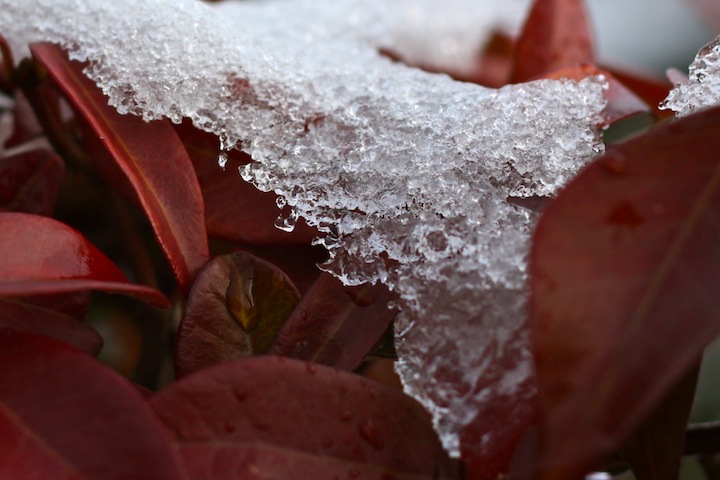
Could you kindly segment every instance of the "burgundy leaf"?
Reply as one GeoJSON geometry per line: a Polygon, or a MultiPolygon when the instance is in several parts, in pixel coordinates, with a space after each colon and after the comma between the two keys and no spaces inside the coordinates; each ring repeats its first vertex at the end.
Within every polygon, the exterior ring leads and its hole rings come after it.
{"type": "Polygon", "coordinates": [[[190,294],[185,313],[179,328],[177,340],[175,362],[178,375],[182,375],[225,360],[259,354],[267,352],[280,329],[299,301],[300,296],[292,282],[282,271],[272,264],[244,252],[214,258],[201,272],[190,294]]]}
{"type": "Polygon", "coordinates": [[[72,317],[56,311],[13,299],[1,299],[0,304],[0,327],[8,327],[24,331],[38,333],[64,342],[92,355],[96,355],[101,349],[103,341],[99,334],[90,326],[72,317]]]}
{"type": "Polygon", "coordinates": [[[657,79],[653,77],[634,72],[621,70],[616,68],[607,69],[612,75],[616,79],[642,99],[649,105],[653,107],[655,115],[669,117],[674,115],[673,111],[667,110],[660,111],[657,107],[668,95],[672,87],[671,83],[666,79],[657,79]]]}
{"type": "Polygon", "coordinates": [[[618,448],[697,359],[720,330],[720,297],[715,290],[720,281],[720,249],[716,248],[720,227],[720,135],[720,109],[714,108],[662,126],[610,149],[590,165],[548,206],[536,230],[530,265],[531,295],[541,411],[541,478],[577,478],[612,449],[618,448]]]}
{"type": "Polygon", "coordinates": [[[0,211],[16,211],[48,216],[53,213],[64,170],[63,162],[61,158],[48,150],[33,150],[0,159],[0,211]]]}
{"type": "Polygon", "coordinates": [[[278,357],[256,357],[219,364],[182,379],[154,396],[149,402],[166,426],[173,432],[193,479],[226,480],[249,477],[299,480],[337,477],[383,480],[457,478],[433,431],[427,414],[420,405],[397,390],[335,369],[278,357]]]}
{"type": "Polygon", "coordinates": [[[130,284],[120,270],[105,256],[79,233],[68,226],[50,218],[21,213],[2,212],[0,218],[0,297],[14,297],[96,290],[132,295],[159,307],[168,307],[168,301],[159,291],[140,285],[130,284]]]}
{"type": "Polygon", "coordinates": [[[681,462],[684,453],[685,435],[694,398],[700,365],[698,361],[677,383],[633,433],[621,450],[623,456],[632,468],[634,476],[639,480],[675,480],[679,478],[681,462]]]}
{"type": "Polygon", "coordinates": [[[227,162],[223,169],[219,165],[219,140],[215,135],[198,130],[186,122],[176,128],[194,165],[205,202],[206,225],[210,235],[227,240],[257,244],[309,244],[312,239],[320,234],[316,229],[308,227],[303,221],[299,221],[291,233],[275,228],[274,223],[281,213],[287,214],[290,207],[286,206],[282,212],[276,205],[277,195],[271,192],[262,192],[242,179],[237,168],[252,161],[248,155],[237,150],[223,153],[227,162]]]}
{"type": "Polygon", "coordinates": [[[373,286],[369,284],[356,287],[345,287],[338,279],[324,272],[301,300],[280,331],[270,351],[272,353],[328,365],[347,370],[353,370],[358,367],[392,322],[397,312],[388,307],[388,302],[395,297],[382,285],[373,286]]]}
{"type": "Polygon", "coordinates": [[[0,478],[52,478],[94,480],[182,480],[186,478],[177,450],[173,449],[166,432],[144,400],[126,380],[85,354],[61,343],[45,337],[0,328],[0,431],[0,478]]]}
{"type": "Polygon", "coordinates": [[[178,282],[184,291],[188,292],[198,270],[209,258],[205,226],[202,195],[189,157],[181,141],[168,121],[144,122],[141,118],[131,115],[120,115],[111,107],[99,88],[82,73],[82,64],[68,60],[66,55],[59,47],[49,44],[32,44],[31,49],[33,54],[48,71],[72,103],[94,130],[132,185],[149,219],[158,240],[169,261],[178,282]]]}
{"type": "Polygon", "coordinates": [[[594,62],[593,36],[583,0],[535,0],[515,49],[515,63],[511,78],[511,83],[518,83],[539,77],[548,72],[562,68],[594,62]]]}

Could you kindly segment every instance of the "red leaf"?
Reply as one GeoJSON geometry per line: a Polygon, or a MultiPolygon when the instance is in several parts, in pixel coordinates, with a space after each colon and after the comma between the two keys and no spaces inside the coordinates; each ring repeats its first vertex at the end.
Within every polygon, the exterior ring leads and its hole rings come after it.
{"type": "Polygon", "coordinates": [[[7,211],[16,211],[50,216],[53,212],[64,171],[62,158],[47,150],[33,150],[0,159],[0,210],[7,211]]]}
{"type": "Polygon", "coordinates": [[[324,272],[303,297],[280,331],[270,351],[272,353],[328,365],[347,370],[353,370],[358,367],[389,326],[397,312],[389,308],[387,303],[395,297],[383,286],[364,285],[356,287],[346,287],[336,278],[324,272]]]}
{"type": "Polygon", "coordinates": [[[0,432],[0,453],[0,466],[0,478],[52,478],[97,480],[156,480],[160,479],[179,480],[186,478],[176,451],[172,448],[166,432],[140,395],[121,377],[83,353],[56,341],[40,336],[0,328],[0,432]]]}
{"type": "Polygon", "coordinates": [[[92,355],[96,355],[103,345],[103,341],[99,334],[90,326],[74,318],[59,312],[29,303],[3,298],[0,302],[0,327],[8,327],[24,331],[38,333],[64,342],[92,355]]]}
{"type": "MultiPolygon", "coordinates": [[[[237,168],[252,161],[248,155],[237,150],[226,153],[227,163],[224,168],[220,168],[218,161],[219,154],[218,139],[215,135],[198,130],[188,123],[184,123],[176,128],[193,162],[205,202],[206,224],[210,235],[232,241],[259,244],[309,244],[312,239],[320,234],[316,229],[308,227],[303,221],[299,221],[292,233],[288,233],[273,226],[275,221],[281,213],[276,204],[277,195],[271,192],[262,192],[242,179],[237,168]]],[[[285,206],[286,214],[289,207],[285,206]]]]}
{"type": "Polygon", "coordinates": [[[419,479],[456,478],[430,424],[428,416],[421,406],[397,390],[367,380],[355,375],[321,366],[277,357],[255,357],[247,359],[222,363],[187,377],[157,394],[149,402],[166,426],[173,432],[192,477],[199,480],[219,480],[245,478],[251,473],[260,478],[293,479],[341,478],[384,479],[419,479]]]}
{"type": "Polygon", "coordinates": [[[50,218],[21,213],[0,213],[0,297],[11,297],[95,290],[132,295],[159,307],[168,307],[168,301],[160,292],[145,286],[130,284],[118,268],[78,232],[67,226],[50,218]]]}
{"type": "Polygon", "coordinates": [[[185,314],[180,325],[177,338],[175,362],[178,375],[183,375],[192,371],[223,361],[267,352],[280,329],[299,301],[300,296],[292,281],[275,265],[243,252],[213,258],[201,272],[189,296],[185,314]]]}
{"type": "Polygon", "coordinates": [[[634,476],[639,480],[678,480],[680,472],[681,461],[684,454],[685,434],[694,398],[700,365],[698,361],[681,379],[633,433],[621,450],[622,455],[632,468],[634,476]]]}
{"type": "Polygon", "coordinates": [[[515,63],[510,83],[519,83],[538,77],[553,70],[593,62],[594,56],[593,37],[583,0],[535,0],[515,50],[515,63]]]}
{"type": "Polygon", "coordinates": [[[190,160],[181,141],[168,121],[144,122],[141,118],[131,115],[121,115],[108,105],[106,96],[82,73],[82,65],[68,60],[66,54],[59,47],[49,44],[33,44],[30,49],[100,138],[132,185],[148,217],[160,244],[182,289],[188,292],[198,270],[209,258],[204,219],[202,195],[190,160]]]}
{"type": "Polygon", "coordinates": [[[720,166],[717,153],[720,149],[720,109],[712,109],[674,122],[611,148],[585,170],[549,205],[536,230],[530,265],[535,344],[541,407],[544,478],[575,478],[621,443],[701,354],[705,346],[720,332],[720,298],[714,288],[720,281],[720,249],[716,248],[720,221],[720,166]]]}

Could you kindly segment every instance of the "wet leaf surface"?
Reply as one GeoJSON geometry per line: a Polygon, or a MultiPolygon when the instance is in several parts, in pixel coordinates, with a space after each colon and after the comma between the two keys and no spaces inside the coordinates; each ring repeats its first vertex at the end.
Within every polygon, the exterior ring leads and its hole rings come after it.
{"type": "Polygon", "coordinates": [[[389,308],[387,303],[395,297],[384,286],[367,284],[356,287],[345,287],[338,279],[324,272],[305,294],[282,328],[269,352],[302,360],[315,362],[348,370],[353,370],[358,367],[389,326],[396,315],[396,311],[389,308]]]}
{"type": "Polygon", "coordinates": [[[46,68],[73,105],[91,126],[131,184],[153,228],[157,239],[169,261],[178,282],[184,291],[188,291],[197,272],[209,258],[204,218],[203,200],[191,161],[182,143],[169,122],[164,120],[147,123],[140,118],[132,115],[121,115],[108,105],[107,97],[82,72],[81,63],[68,60],[66,55],[59,47],[49,44],[35,44],[30,47],[34,56],[46,68]]]}
{"type": "Polygon", "coordinates": [[[444,479],[457,478],[456,466],[447,459],[430,424],[428,416],[421,406],[399,391],[342,371],[281,357],[265,356],[223,363],[184,378],[160,392],[150,400],[150,404],[175,437],[192,478],[210,480],[243,478],[252,474],[260,478],[291,479],[350,478],[386,480],[395,479],[444,479]]]}
{"type": "Polygon", "coordinates": [[[78,232],[68,226],[50,218],[21,213],[1,212],[0,220],[0,297],[14,297],[44,294],[73,293],[89,290],[98,290],[114,293],[121,293],[137,297],[155,306],[166,307],[169,301],[158,291],[141,285],[130,284],[122,272],[103,254],[78,232]]]}
{"type": "Polygon", "coordinates": [[[579,478],[588,468],[622,443],[697,359],[720,330],[720,298],[715,290],[720,281],[720,250],[716,249],[720,228],[720,166],[717,153],[720,149],[720,109],[715,108],[674,122],[608,149],[606,154],[591,164],[548,206],[536,230],[530,265],[532,310],[541,406],[541,478],[579,478]]]}
{"type": "Polygon", "coordinates": [[[186,478],[181,462],[166,432],[144,400],[127,381],[82,352],[45,337],[0,328],[0,431],[0,478],[53,478],[93,480],[182,480],[186,478]]]}
{"type": "Polygon", "coordinates": [[[299,301],[300,295],[293,283],[281,270],[272,264],[247,253],[239,252],[214,258],[201,272],[190,294],[185,314],[178,331],[175,360],[177,374],[182,375],[225,360],[266,353],[283,325],[299,301]]]}

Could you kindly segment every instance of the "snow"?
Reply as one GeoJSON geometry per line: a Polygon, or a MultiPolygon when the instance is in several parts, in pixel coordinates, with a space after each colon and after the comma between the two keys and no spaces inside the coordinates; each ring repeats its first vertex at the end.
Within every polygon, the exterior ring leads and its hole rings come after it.
{"type": "MultiPolygon", "coordinates": [[[[69,49],[73,58],[92,61],[87,71],[121,113],[141,114],[146,120],[166,117],[176,122],[187,116],[197,127],[216,133],[226,148],[241,147],[256,161],[241,169],[242,177],[293,207],[291,216],[277,223],[288,231],[299,216],[326,234],[319,242],[327,248],[332,258],[324,267],[349,284],[382,281],[400,293],[401,314],[396,324],[399,373],[407,390],[429,409],[446,448],[457,456],[460,430],[496,401],[523,405],[532,373],[526,328],[526,256],[535,214],[507,202],[508,197],[549,196],[603,148],[597,127],[606,85],[602,77],[573,81],[544,80],[493,90],[405,67],[378,54],[378,48],[390,48],[408,60],[462,71],[494,27],[517,28],[525,2],[497,2],[493,0],[308,0],[223,3],[214,8],[188,0],[23,0],[0,0],[0,29],[21,56],[30,41],[56,41],[69,49]]],[[[492,448],[495,432],[487,432],[485,444],[492,448]]]]}
{"type": "Polygon", "coordinates": [[[667,98],[661,105],[661,109],[669,109],[676,112],[677,116],[685,116],[700,110],[720,103],[720,37],[717,38],[702,48],[689,68],[689,78],[675,86],[670,92],[667,98]]]}

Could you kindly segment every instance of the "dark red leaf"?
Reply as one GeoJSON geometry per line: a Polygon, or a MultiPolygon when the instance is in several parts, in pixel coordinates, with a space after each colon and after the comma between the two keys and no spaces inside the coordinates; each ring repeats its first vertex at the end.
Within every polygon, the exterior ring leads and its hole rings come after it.
{"type": "Polygon", "coordinates": [[[11,299],[1,299],[0,304],[0,327],[8,327],[24,331],[37,333],[60,340],[92,355],[96,355],[100,350],[103,344],[103,340],[93,328],[77,319],[62,313],[36,305],[11,299]]]}
{"type": "Polygon", "coordinates": [[[33,150],[0,159],[0,210],[24,212],[50,216],[54,209],[64,170],[63,162],[61,158],[48,150],[33,150]]]}
{"type": "Polygon", "coordinates": [[[178,376],[225,360],[266,353],[270,347],[278,332],[299,301],[300,295],[290,279],[274,265],[244,252],[214,258],[201,272],[190,294],[185,313],[179,328],[176,346],[175,363],[178,376]]]}
{"type": "Polygon", "coordinates": [[[387,303],[395,297],[384,286],[368,284],[356,287],[345,287],[338,279],[327,273],[323,273],[302,299],[285,323],[272,346],[269,352],[298,359],[315,362],[348,370],[353,370],[358,367],[389,326],[397,312],[389,308],[387,303]]]}
{"type": "Polygon", "coordinates": [[[102,141],[132,185],[155,232],[157,238],[170,263],[177,280],[185,292],[189,291],[196,273],[209,257],[204,219],[204,208],[201,192],[189,157],[181,141],[168,121],[144,122],[141,118],[131,115],[121,115],[108,105],[107,99],[102,93],[82,72],[82,64],[68,60],[66,55],[59,47],[49,44],[32,44],[31,49],[33,54],[48,71],[74,106],[82,115],[102,141]]]}
{"type": "MultiPolygon", "coordinates": [[[[262,192],[242,179],[237,168],[252,161],[248,155],[237,150],[225,153],[227,160],[225,167],[221,168],[218,163],[219,153],[219,141],[215,135],[198,130],[188,123],[184,123],[176,128],[193,162],[205,202],[206,225],[209,235],[232,241],[256,244],[309,244],[312,239],[321,234],[315,229],[308,226],[300,220],[291,234],[274,227],[275,221],[281,213],[276,204],[277,195],[271,192],[262,192]]],[[[285,214],[289,207],[285,206],[285,214]]]]}
{"type": "Polygon", "coordinates": [[[118,268],[78,232],[68,226],[49,218],[27,214],[3,212],[0,216],[0,297],[14,297],[96,290],[132,295],[159,307],[166,307],[170,303],[159,291],[140,285],[130,284],[118,268]]]}
{"type": "Polygon", "coordinates": [[[539,77],[548,72],[562,68],[594,62],[593,36],[583,0],[535,0],[515,50],[515,63],[511,79],[511,83],[519,83],[539,77]]]}
{"type": "Polygon", "coordinates": [[[219,364],[185,378],[155,395],[149,402],[166,426],[173,432],[192,478],[200,480],[226,480],[250,477],[299,480],[337,477],[387,480],[457,478],[431,427],[428,415],[421,406],[397,390],[335,369],[278,357],[256,357],[219,364]]]}
{"type": "Polygon", "coordinates": [[[673,112],[669,110],[661,111],[657,109],[658,105],[667,97],[672,87],[671,83],[666,79],[658,79],[650,76],[628,71],[621,70],[616,68],[606,68],[616,79],[642,99],[653,108],[655,114],[661,116],[674,116],[673,112]]]}
{"type": "Polygon", "coordinates": [[[634,475],[639,480],[675,480],[679,479],[681,461],[684,454],[685,434],[694,398],[700,365],[698,361],[680,380],[635,430],[621,450],[623,456],[631,467],[634,475]]]}
{"type": "Polygon", "coordinates": [[[11,49],[5,37],[0,34],[0,55],[2,62],[2,67],[0,70],[0,89],[9,92],[13,89],[10,80],[14,66],[14,61],[11,49]]]}
{"type": "Polygon", "coordinates": [[[137,391],[121,377],[83,353],[49,338],[0,328],[0,431],[0,478],[32,478],[100,480],[182,480],[186,478],[178,454],[171,446],[167,433],[137,391]]]}
{"type": "Polygon", "coordinates": [[[533,320],[541,405],[543,478],[577,478],[612,449],[617,448],[687,370],[720,331],[720,297],[715,290],[720,281],[720,249],[716,248],[720,225],[720,135],[720,109],[716,108],[664,125],[648,133],[612,147],[571,182],[547,208],[536,230],[530,264],[533,320]]]}

